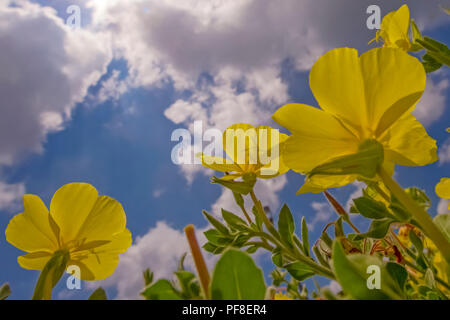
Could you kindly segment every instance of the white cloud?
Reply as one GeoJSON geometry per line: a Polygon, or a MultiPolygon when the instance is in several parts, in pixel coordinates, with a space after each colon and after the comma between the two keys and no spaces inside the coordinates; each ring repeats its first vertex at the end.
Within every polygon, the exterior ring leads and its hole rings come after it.
{"type": "MultiPolygon", "coordinates": [[[[154,275],[155,280],[162,278],[172,279],[173,272],[177,270],[179,260],[184,253],[188,253],[185,262],[186,269],[194,270],[194,266],[184,232],[173,228],[163,221],[159,221],[154,228],[152,228],[143,236],[137,237],[133,245],[129,248],[127,252],[120,255],[119,260],[119,264],[114,274],[110,277],[100,282],[100,285],[107,287],[114,286],[118,289],[116,299],[135,299],[139,298],[139,292],[143,289],[144,285],[142,273],[146,268],[150,268],[154,275]]],[[[203,252],[209,268],[211,269],[217,257],[207,253],[203,252]]],[[[206,241],[202,230],[196,229],[196,235],[201,247],[206,241]]],[[[98,283],[89,285],[96,288],[98,283]]]]}
{"type": "Polygon", "coordinates": [[[311,206],[314,210],[315,212],[314,216],[312,220],[308,225],[308,230],[309,228],[312,232],[314,230],[317,224],[320,224],[322,228],[323,227],[324,227],[326,223],[331,221],[331,219],[333,216],[334,212],[332,208],[328,202],[312,202],[311,206]]]}
{"type": "Polygon", "coordinates": [[[21,201],[22,197],[25,193],[25,185],[22,183],[12,184],[8,184],[0,181],[0,210],[4,210],[9,211],[18,210],[21,206],[21,201]]]}
{"type": "Polygon", "coordinates": [[[442,165],[450,162],[450,139],[447,139],[445,143],[441,146],[440,145],[438,155],[439,159],[439,165],[442,165]]]}
{"type": "MultiPolygon", "coordinates": [[[[268,122],[274,110],[289,100],[288,85],[281,79],[281,64],[288,58],[292,60],[298,70],[307,71],[318,57],[331,48],[348,46],[366,50],[370,48],[366,43],[375,36],[375,31],[366,29],[367,6],[374,4],[372,0],[345,0],[322,3],[312,0],[286,0],[281,3],[270,0],[225,1],[219,0],[141,0],[137,1],[123,0],[96,0],[88,2],[88,7],[92,9],[92,25],[97,29],[110,34],[115,50],[116,56],[125,58],[128,62],[131,86],[162,86],[171,82],[179,92],[188,89],[193,95],[178,100],[165,111],[166,117],[176,123],[190,127],[193,121],[202,120],[205,126],[223,129],[236,122],[247,122],[255,125],[268,122]],[[209,76],[208,81],[202,78],[205,73],[209,76]]],[[[418,24],[429,26],[435,21],[442,21],[444,15],[436,4],[424,4],[420,1],[409,1],[409,5],[418,24]]],[[[383,15],[403,4],[402,1],[374,1],[381,6],[383,15]]],[[[189,168],[183,171],[192,178],[200,169],[189,168]]],[[[434,93],[430,91],[427,95],[433,97],[434,93]]]]}
{"type": "Polygon", "coordinates": [[[83,100],[89,86],[97,82],[110,60],[110,55],[101,34],[96,34],[84,29],[72,30],[64,24],[63,20],[58,18],[54,9],[25,1],[1,1],[0,6],[0,46],[2,50],[0,57],[0,94],[2,98],[0,124],[0,165],[10,164],[23,154],[42,151],[42,145],[48,133],[63,129],[65,121],[70,119],[70,113],[75,104],[83,100]],[[8,6],[12,2],[16,6],[8,6]]]}
{"type": "Polygon", "coordinates": [[[437,207],[437,214],[444,214],[448,212],[449,212],[448,205],[449,207],[449,199],[440,199],[440,200],[437,207]]]}
{"type": "Polygon", "coordinates": [[[446,95],[448,91],[449,85],[449,81],[446,79],[440,81],[436,83],[431,78],[427,78],[427,86],[425,91],[422,97],[416,107],[413,113],[416,117],[424,126],[428,126],[435,121],[440,119],[443,114],[445,110],[446,100],[446,95]]]}

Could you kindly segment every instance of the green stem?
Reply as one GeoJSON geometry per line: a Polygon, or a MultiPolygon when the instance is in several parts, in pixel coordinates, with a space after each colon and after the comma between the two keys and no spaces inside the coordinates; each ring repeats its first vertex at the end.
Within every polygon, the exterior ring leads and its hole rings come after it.
{"type": "Polygon", "coordinates": [[[67,264],[70,258],[69,252],[65,251],[56,251],[46,264],[42,270],[39,277],[35,287],[33,295],[32,300],[51,300],[52,290],[58,282],[64,273],[66,269],[67,264]]]}
{"type": "Polygon", "coordinates": [[[260,202],[252,190],[250,194],[254,204],[258,211],[260,216],[267,228],[271,234],[268,234],[263,232],[255,233],[263,238],[265,237],[274,244],[284,250],[290,256],[295,260],[298,260],[307,265],[317,272],[317,274],[324,276],[331,279],[336,279],[332,271],[318,264],[312,259],[301,254],[298,250],[287,248],[278,240],[279,236],[278,233],[273,225],[267,217],[262,206],[260,202]]]}
{"type": "Polygon", "coordinates": [[[450,263],[450,243],[433,222],[429,214],[418,205],[403,189],[396,181],[392,179],[390,175],[381,167],[379,170],[379,175],[386,186],[392,193],[412,215],[414,219],[420,226],[424,232],[434,243],[441,252],[446,260],[446,261],[450,263]]]}

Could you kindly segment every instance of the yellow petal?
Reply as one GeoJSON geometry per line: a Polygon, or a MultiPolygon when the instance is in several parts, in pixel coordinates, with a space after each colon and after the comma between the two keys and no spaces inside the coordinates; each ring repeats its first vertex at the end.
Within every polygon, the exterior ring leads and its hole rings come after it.
{"type": "Polygon", "coordinates": [[[27,252],[42,251],[54,251],[57,247],[57,241],[49,223],[49,214],[47,208],[39,197],[34,195],[23,195],[24,208],[24,212],[15,216],[11,219],[5,232],[7,241],[19,249],[27,252]]]}
{"type": "Polygon", "coordinates": [[[321,134],[315,135],[316,132],[312,132],[308,135],[292,134],[285,143],[282,157],[285,164],[291,169],[297,172],[304,173],[308,172],[319,165],[325,163],[326,161],[339,156],[355,153],[358,148],[357,144],[350,140],[337,140],[332,137],[325,137],[321,134]]]}
{"type": "Polygon", "coordinates": [[[86,183],[71,183],[65,185],[56,191],[51,201],[50,212],[53,218],[60,228],[61,236],[64,242],[67,242],[75,239],[77,234],[97,201],[98,193],[94,187],[86,183]]]}
{"type": "Polygon", "coordinates": [[[310,76],[310,86],[313,93],[321,108],[347,121],[359,130],[359,126],[366,126],[367,120],[364,92],[364,84],[357,50],[348,48],[339,48],[328,52],[318,59],[311,69],[310,76]]]}
{"type": "Polygon", "coordinates": [[[426,74],[423,66],[417,58],[411,56],[402,50],[385,47],[373,49],[361,55],[361,66],[364,79],[366,105],[370,126],[372,132],[376,131],[378,137],[391,125],[404,114],[412,110],[425,89],[426,81],[426,74]]]}
{"type": "Polygon", "coordinates": [[[386,160],[392,161],[397,164],[407,166],[422,166],[438,161],[436,141],[429,136],[424,128],[418,120],[411,114],[407,114],[397,121],[394,124],[383,139],[382,142],[385,148],[385,156],[386,160]]]}
{"type": "Polygon", "coordinates": [[[441,178],[440,182],[436,185],[435,190],[436,194],[441,198],[446,199],[450,199],[450,178],[441,178]]]}
{"type": "Polygon", "coordinates": [[[223,148],[228,155],[233,161],[235,163],[245,170],[247,164],[256,164],[258,156],[257,151],[257,134],[256,130],[251,124],[239,123],[231,126],[226,129],[223,135],[223,148]]]}
{"type": "Polygon", "coordinates": [[[317,137],[332,138],[336,140],[356,140],[356,137],[349,131],[344,126],[340,121],[329,113],[323,111],[317,108],[303,104],[291,103],[279,108],[272,116],[273,120],[293,133],[303,135],[312,135],[317,137]]]}
{"type": "Polygon", "coordinates": [[[297,192],[297,194],[312,193],[318,193],[322,192],[327,189],[341,187],[353,182],[358,177],[355,175],[342,175],[336,176],[326,175],[328,176],[322,175],[316,175],[309,178],[305,179],[305,183],[302,186],[297,192]]]}
{"type": "Polygon", "coordinates": [[[287,140],[289,136],[274,129],[268,126],[261,126],[256,128],[258,136],[258,166],[255,167],[257,176],[264,179],[268,179],[286,173],[289,169],[284,162],[282,156],[285,141],[287,140]]]}
{"type": "Polygon", "coordinates": [[[88,251],[82,252],[78,252],[77,255],[71,255],[71,259],[67,265],[77,265],[80,269],[80,276],[81,280],[102,280],[113,274],[119,261],[119,254],[125,252],[131,244],[132,240],[130,231],[126,229],[124,231],[114,236],[111,242],[95,249],[94,248],[94,253],[88,251]]]}
{"type": "Polygon", "coordinates": [[[381,26],[384,35],[385,43],[387,46],[400,48],[404,50],[408,50],[410,46],[409,37],[408,35],[410,22],[410,14],[409,9],[407,5],[402,5],[398,10],[391,12],[391,14],[383,19],[381,26]]]}
{"type": "Polygon", "coordinates": [[[30,270],[42,270],[52,256],[52,253],[41,251],[37,252],[35,252],[24,255],[18,257],[18,262],[21,267],[30,270]]]}
{"type": "Polygon", "coordinates": [[[201,157],[202,161],[202,165],[213,170],[223,172],[233,172],[240,171],[240,167],[234,163],[230,163],[231,161],[220,157],[210,156],[202,154],[201,157]]]}
{"type": "Polygon", "coordinates": [[[78,232],[76,239],[80,240],[85,239],[85,242],[97,240],[110,240],[117,233],[123,232],[126,226],[126,216],[122,206],[119,202],[112,198],[107,196],[100,196],[84,221],[78,232]]]}

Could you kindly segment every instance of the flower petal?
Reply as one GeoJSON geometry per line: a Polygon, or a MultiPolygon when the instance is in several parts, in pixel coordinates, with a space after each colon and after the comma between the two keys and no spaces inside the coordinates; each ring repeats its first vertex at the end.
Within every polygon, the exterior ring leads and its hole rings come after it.
{"type": "Polygon", "coordinates": [[[118,233],[123,232],[126,226],[126,216],[122,206],[117,200],[107,196],[100,196],[84,221],[78,232],[76,239],[80,240],[85,239],[88,241],[101,240],[107,240],[112,239],[113,236],[118,233]]]}
{"type": "Polygon", "coordinates": [[[450,199],[450,178],[441,178],[440,182],[436,185],[435,190],[436,194],[441,198],[446,199],[450,199]]]}
{"type": "Polygon", "coordinates": [[[367,118],[365,105],[364,88],[364,84],[357,50],[348,48],[341,48],[332,50],[321,56],[313,66],[310,73],[310,86],[313,93],[321,108],[326,111],[338,116],[353,125],[356,129],[367,124],[367,118]]]}
{"type": "Polygon", "coordinates": [[[233,163],[229,163],[232,161],[220,157],[210,156],[203,154],[201,156],[202,161],[202,165],[213,170],[223,172],[238,172],[240,171],[240,167],[233,163]]]}
{"type": "Polygon", "coordinates": [[[227,154],[234,162],[244,169],[245,169],[246,165],[252,164],[256,164],[257,160],[257,152],[252,152],[250,155],[250,150],[254,150],[257,151],[257,134],[256,130],[252,125],[243,123],[239,123],[231,126],[227,128],[223,134],[223,148],[227,154]]]}
{"type": "Polygon", "coordinates": [[[317,108],[303,104],[291,103],[279,108],[272,116],[273,120],[293,133],[304,135],[308,135],[320,136],[329,138],[342,139],[347,140],[356,138],[351,132],[347,130],[345,126],[336,118],[329,113],[323,111],[317,108]]]}
{"type": "Polygon", "coordinates": [[[291,169],[297,172],[304,173],[308,172],[319,165],[333,158],[344,155],[355,153],[359,147],[353,140],[337,140],[332,137],[325,137],[320,133],[312,132],[308,135],[294,134],[289,137],[285,143],[282,157],[285,164],[291,169]]]}
{"type": "Polygon", "coordinates": [[[380,135],[393,123],[407,112],[412,110],[425,89],[426,79],[426,74],[423,66],[417,58],[411,56],[402,50],[398,49],[384,47],[373,49],[361,55],[361,66],[364,79],[365,96],[370,129],[380,135]],[[383,122],[380,121],[387,112],[383,122]]]}
{"type": "Polygon", "coordinates": [[[71,183],[65,185],[56,191],[51,201],[50,209],[50,213],[57,224],[60,227],[61,237],[65,242],[75,239],[77,234],[97,201],[98,193],[94,187],[86,183],[71,183]]]}
{"type": "Polygon", "coordinates": [[[80,269],[80,276],[81,280],[102,280],[113,274],[119,262],[119,254],[124,252],[128,249],[132,242],[131,234],[127,228],[126,230],[114,236],[111,242],[95,249],[93,253],[89,251],[83,252],[79,252],[69,261],[68,265],[77,265],[80,269]]]}
{"type": "Polygon", "coordinates": [[[305,179],[305,183],[302,186],[297,192],[297,194],[312,193],[318,193],[322,192],[327,189],[339,187],[346,185],[353,182],[358,177],[355,175],[342,175],[336,176],[326,175],[328,176],[322,175],[316,175],[309,178],[305,179]]]}
{"type": "Polygon", "coordinates": [[[383,138],[382,143],[385,148],[385,159],[400,165],[409,166],[422,166],[438,161],[436,141],[429,136],[424,128],[418,120],[411,114],[407,114],[393,124],[393,125],[383,138]]]}
{"type": "Polygon", "coordinates": [[[24,255],[18,257],[18,262],[21,267],[30,270],[42,270],[52,256],[52,253],[41,251],[37,252],[35,252],[24,255]]]}
{"type": "Polygon", "coordinates": [[[15,216],[11,219],[5,232],[7,241],[19,249],[27,252],[42,251],[54,251],[57,247],[57,241],[55,235],[52,230],[49,223],[49,214],[47,208],[39,197],[35,195],[23,195],[24,208],[24,212],[15,216]]]}

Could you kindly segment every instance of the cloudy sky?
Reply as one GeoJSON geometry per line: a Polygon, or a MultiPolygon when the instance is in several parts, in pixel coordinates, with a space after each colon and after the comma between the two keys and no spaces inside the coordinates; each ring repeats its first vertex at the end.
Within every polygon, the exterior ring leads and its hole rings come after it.
{"type": "MultiPolygon", "coordinates": [[[[202,208],[217,213],[221,207],[234,209],[232,195],[209,182],[210,171],[195,165],[176,166],[171,160],[171,151],[176,143],[171,141],[171,133],[178,128],[191,128],[195,120],[203,121],[204,128],[224,128],[236,122],[274,125],[269,116],[286,102],[299,102],[317,106],[308,85],[308,72],[315,60],[326,51],[338,47],[353,47],[362,52],[372,48],[367,44],[376,32],[366,27],[367,7],[372,4],[379,4],[383,16],[406,1],[345,0],[245,0],[237,1],[215,0],[23,0],[19,1],[0,0],[0,230],[4,230],[12,216],[22,211],[21,196],[25,193],[37,194],[48,204],[54,192],[65,183],[80,181],[92,183],[101,193],[114,197],[122,203],[127,214],[129,228],[133,234],[133,246],[123,255],[116,273],[103,283],[110,297],[134,299],[142,286],[141,270],[151,267],[157,278],[168,276],[176,267],[177,261],[187,249],[182,231],[185,224],[194,223],[200,234],[207,226],[201,214],[202,208]],[[71,28],[67,9],[74,4],[80,8],[81,28],[71,28]]],[[[397,168],[397,177],[404,186],[418,185],[427,190],[433,202],[433,214],[445,207],[434,193],[434,186],[450,167],[450,136],[444,130],[450,126],[449,71],[444,69],[428,77],[426,92],[414,113],[426,127],[429,134],[438,141],[440,161],[423,168],[397,168]]],[[[324,224],[335,216],[321,195],[294,196],[304,177],[289,173],[274,180],[258,184],[257,192],[272,212],[277,212],[285,201],[298,219],[305,216],[316,238],[324,224]]],[[[3,235],[0,239],[0,284],[8,280],[13,290],[12,298],[30,299],[38,273],[21,269],[15,260],[21,252],[8,244],[3,235]]],[[[406,2],[423,33],[450,44],[449,17],[439,8],[450,7],[449,1],[416,0],[406,2]]],[[[85,298],[96,284],[84,283],[82,291],[69,291],[62,280],[55,291],[55,298],[85,298]]],[[[360,191],[361,185],[355,184],[333,192],[343,204],[360,191]]],[[[257,254],[257,258],[269,272],[270,266],[265,255],[257,254]]]]}

